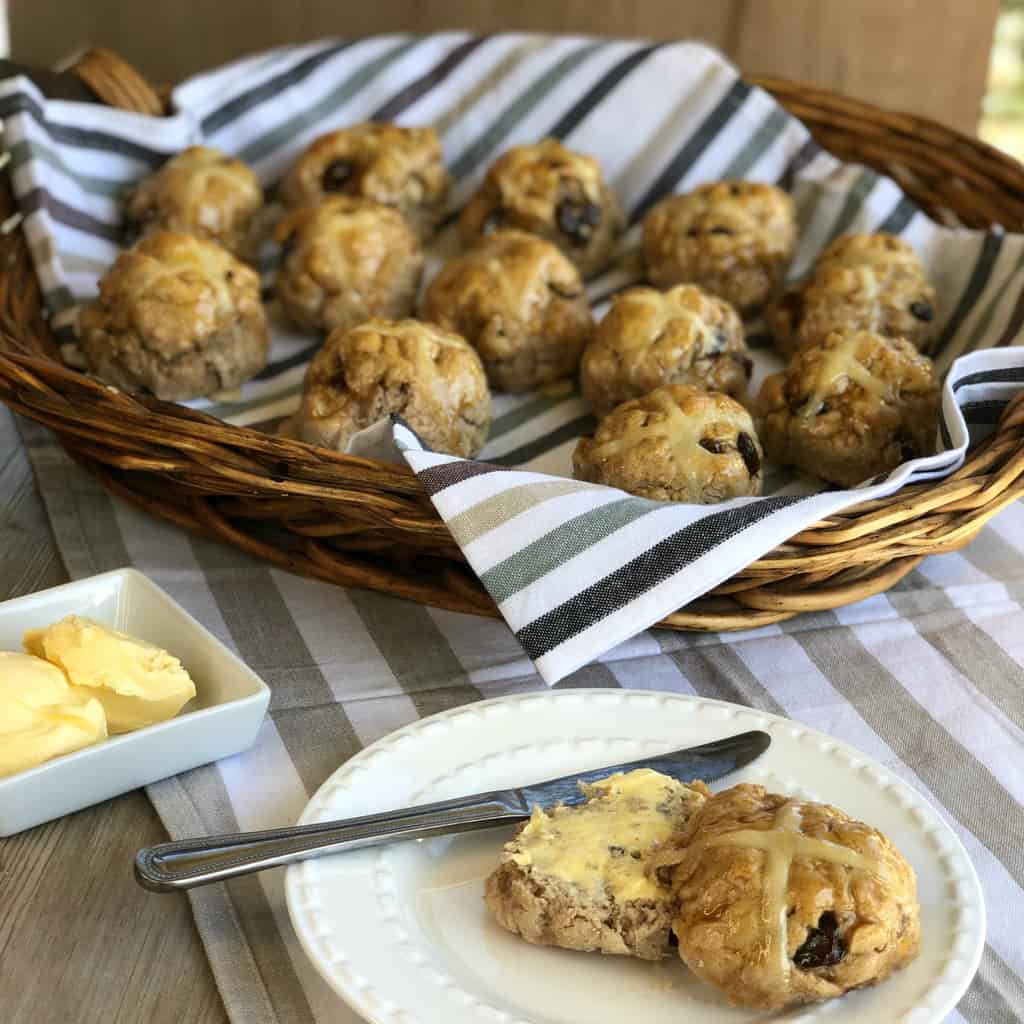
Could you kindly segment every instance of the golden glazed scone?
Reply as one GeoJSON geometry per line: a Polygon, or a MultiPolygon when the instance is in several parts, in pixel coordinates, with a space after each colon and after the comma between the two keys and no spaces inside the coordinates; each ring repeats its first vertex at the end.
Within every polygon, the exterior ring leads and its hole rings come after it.
{"type": "Polygon", "coordinates": [[[460,336],[414,320],[393,321],[374,319],[353,328],[336,328],[313,358],[305,377],[300,409],[282,428],[283,434],[343,452],[353,434],[393,414],[400,415],[431,449],[465,457],[472,456],[484,445],[493,409],[483,369],[476,352],[460,336]]]}
{"type": "Polygon", "coordinates": [[[745,341],[742,321],[730,305],[693,285],[681,285],[664,292],[644,287],[631,288],[617,294],[584,352],[580,368],[581,390],[597,415],[605,415],[621,402],[642,396],[663,385],[677,383],[688,384],[737,396],[745,391],[753,365],[745,341]]]}
{"type": "Polygon", "coordinates": [[[594,325],[578,271],[552,243],[524,232],[504,230],[479,240],[473,248],[446,264],[428,287],[420,310],[423,318],[462,335],[478,350],[492,386],[505,391],[523,392],[575,374],[581,353],[594,325]]]}
{"type": "Polygon", "coordinates": [[[555,139],[549,138],[537,144],[513,147],[500,156],[490,168],[481,186],[464,208],[459,221],[459,231],[464,244],[469,244],[479,236],[501,228],[517,228],[545,238],[558,246],[579,269],[584,278],[590,277],[608,264],[624,221],[618,197],[605,182],[596,159],[568,150],[555,139]]]}
{"type": "Polygon", "coordinates": [[[297,160],[283,183],[282,194],[285,202],[292,207],[315,204],[327,196],[342,195],[366,199],[396,208],[406,219],[420,238],[425,239],[432,234],[442,216],[451,180],[442,163],[441,146],[435,131],[429,127],[401,127],[393,124],[372,122],[359,124],[318,137],[297,160]]]}
{"type": "Polygon", "coordinates": [[[896,236],[881,233],[847,235],[836,240],[823,251],[809,280],[784,292],[769,308],[768,321],[777,352],[788,358],[796,351],[820,341],[834,329],[867,330],[886,337],[902,337],[919,349],[926,347],[933,330],[936,295],[913,248],[896,236]]]}
{"type": "Polygon", "coordinates": [[[580,437],[573,456],[575,478],[622,489],[644,498],[709,505],[736,497],[760,495],[762,484],[762,451],[750,415],[740,404],[724,394],[707,392],[685,385],[676,384],[663,387],[643,397],[623,403],[599,423],[593,437],[580,437]]]}
{"type": "Polygon", "coordinates": [[[81,311],[78,326],[82,350],[89,370],[102,379],[127,390],[147,389],[163,400],[185,400],[236,387],[265,367],[271,337],[261,300],[258,274],[216,243],[179,232],[157,232],[121,254],[100,282],[98,298],[81,311]]]}
{"type": "Polygon", "coordinates": [[[785,371],[767,378],[757,401],[763,420],[761,435],[770,460],[779,464],[792,465],[827,481],[851,487],[934,450],[939,394],[931,361],[905,340],[884,338],[871,332],[842,330],[832,332],[820,344],[798,351],[785,371]]]}
{"type": "Polygon", "coordinates": [[[278,225],[274,235],[282,248],[282,260],[274,288],[288,317],[305,329],[329,331],[337,327],[352,326],[373,317],[402,318],[412,313],[424,259],[418,239],[403,217],[390,207],[365,200],[337,196],[287,214],[278,225]]]}
{"type": "Polygon", "coordinates": [[[783,280],[795,248],[797,231],[794,207],[789,195],[772,185],[745,181],[725,181],[703,185],[689,193],[669,197],[656,204],[644,217],[642,227],[642,246],[649,282],[662,289],[681,283],[694,283],[733,304],[744,318],[758,314],[783,280]]]}
{"type": "Polygon", "coordinates": [[[128,196],[125,206],[125,214],[130,226],[137,234],[144,235],[157,230],[170,230],[190,233],[219,243],[244,259],[252,254],[251,230],[253,222],[263,203],[263,193],[255,173],[241,161],[209,147],[193,146],[184,150],[142,181],[128,196]]]}
{"type": "Polygon", "coordinates": [[[689,786],[649,769],[639,769],[626,773],[618,773],[593,784],[579,784],[586,802],[543,811],[538,807],[516,837],[505,846],[501,864],[486,881],[485,899],[500,925],[532,943],[576,950],[628,955],[651,960],[671,955],[670,927],[673,908],[670,882],[659,879],[650,869],[653,853],[680,833],[709,792],[701,782],[689,786]]]}
{"type": "Polygon", "coordinates": [[[830,806],[768,793],[762,786],[743,784],[713,796],[692,817],[674,855],[663,857],[663,864],[677,859],[673,883],[678,908],[673,924],[681,958],[700,978],[722,991],[735,1004],[767,1010],[833,998],[849,990],[877,983],[915,958],[919,948],[919,912],[914,871],[886,835],[830,806]]]}

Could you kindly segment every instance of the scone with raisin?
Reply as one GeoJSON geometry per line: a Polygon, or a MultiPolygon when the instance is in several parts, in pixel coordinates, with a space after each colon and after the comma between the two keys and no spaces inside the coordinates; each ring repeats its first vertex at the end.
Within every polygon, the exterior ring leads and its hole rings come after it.
{"type": "Polygon", "coordinates": [[[752,368],[740,318],[729,304],[692,285],[680,285],[663,293],[647,287],[631,288],[617,294],[584,352],[580,368],[581,391],[598,416],[604,415],[626,400],[642,396],[663,385],[678,383],[688,384],[736,396],[745,392],[752,368]]]}
{"type": "Polygon", "coordinates": [[[281,219],[274,234],[283,251],[274,289],[287,315],[299,326],[315,331],[354,325],[372,317],[401,318],[412,313],[425,257],[415,234],[396,209],[365,200],[336,195],[316,205],[295,210],[281,219]]]}
{"type": "Polygon", "coordinates": [[[282,434],[343,452],[354,434],[393,414],[400,415],[431,449],[465,457],[475,455],[484,444],[492,415],[491,399],[479,356],[460,336],[414,320],[391,321],[375,318],[352,328],[336,327],[314,357],[306,373],[300,409],[282,428],[282,434]]]}
{"type": "Polygon", "coordinates": [[[784,278],[795,249],[797,230],[793,202],[787,194],[775,186],[746,181],[723,181],[700,186],[688,194],[671,196],[657,203],[644,217],[642,227],[642,246],[649,282],[662,289],[681,283],[694,283],[731,303],[745,319],[761,312],[784,278]]]}
{"type": "Polygon", "coordinates": [[[638,496],[663,501],[709,504],[762,493],[762,450],[748,410],[728,396],[676,383],[624,403],[599,422],[593,436],[579,438],[573,457],[575,478],[618,488],[638,496]]]}
{"type": "Polygon", "coordinates": [[[828,481],[851,487],[934,450],[939,394],[931,361],[903,339],[888,339],[867,331],[835,330],[819,344],[799,351],[784,372],[769,377],[764,383],[757,403],[763,417],[762,438],[770,460],[779,464],[793,466],[828,481]]]}
{"type": "Polygon", "coordinates": [[[490,168],[481,186],[464,208],[459,221],[459,231],[464,243],[469,244],[479,236],[501,228],[516,228],[535,234],[552,242],[578,267],[584,278],[592,276],[608,264],[623,223],[622,210],[617,196],[604,180],[598,162],[593,158],[568,149],[555,139],[549,138],[537,144],[513,147],[500,156],[490,168]]]}
{"type": "Polygon", "coordinates": [[[579,273],[570,261],[551,243],[525,232],[504,230],[479,240],[476,245],[444,266],[428,287],[420,310],[423,318],[462,335],[478,350],[492,386],[508,392],[527,391],[574,374],[594,324],[579,273]]]}
{"type": "Polygon", "coordinates": [[[129,194],[125,206],[125,216],[132,233],[138,237],[162,229],[194,234],[219,243],[239,257],[246,258],[252,255],[253,240],[251,234],[254,220],[263,205],[263,193],[255,173],[241,161],[210,147],[192,146],[170,159],[157,171],[147,177],[129,194]]]}
{"type": "Polygon", "coordinates": [[[681,834],[691,815],[703,804],[708,791],[702,783],[686,785],[650,769],[639,769],[626,773],[618,773],[596,783],[579,785],[586,802],[545,811],[535,807],[530,820],[505,847],[501,864],[486,881],[485,900],[500,924],[529,942],[575,950],[627,955],[652,960],[671,955],[670,925],[673,912],[670,884],[650,870],[652,856],[661,846],[681,834]]]}
{"type": "Polygon", "coordinates": [[[876,984],[914,959],[919,951],[919,909],[914,871],[886,835],[828,805],[771,794],[759,785],[741,784],[711,797],[692,817],[674,855],[660,858],[664,862],[678,860],[672,876],[677,908],[673,923],[681,960],[699,977],[723,992],[732,1003],[768,1011],[829,999],[856,988],[876,984]]]}
{"type": "Polygon", "coordinates": [[[788,358],[796,351],[820,341],[832,331],[839,329],[866,330],[885,337],[904,338],[920,350],[926,346],[933,332],[936,294],[926,277],[921,261],[911,246],[893,234],[851,234],[838,238],[823,251],[809,280],[786,291],[769,309],[768,320],[777,352],[788,358]]]}
{"type": "Polygon", "coordinates": [[[403,127],[389,123],[368,122],[325,134],[313,141],[292,167],[283,184],[282,197],[292,207],[316,204],[325,197],[340,195],[370,200],[397,209],[421,239],[426,239],[433,233],[444,211],[450,180],[442,162],[441,146],[435,131],[429,127],[403,127]]]}
{"type": "Polygon", "coordinates": [[[148,235],[133,248],[122,253],[100,282],[98,297],[81,311],[78,325],[82,351],[90,371],[105,381],[128,390],[147,390],[163,400],[185,400],[236,387],[265,367],[270,338],[257,272],[217,244],[189,234],[165,231],[148,235]]]}

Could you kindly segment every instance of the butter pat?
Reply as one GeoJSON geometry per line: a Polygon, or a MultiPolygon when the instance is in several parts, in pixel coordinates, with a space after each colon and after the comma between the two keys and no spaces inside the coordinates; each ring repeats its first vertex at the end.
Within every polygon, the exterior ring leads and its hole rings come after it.
{"type": "Polygon", "coordinates": [[[73,688],[79,688],[83,695],[93,696],[103,705],[110,734],[123,733],[170,719],[196,694],[194,683],[178,659],[162,649],[102,625],[86,617],[69,616],[46,628],[27,632],[22,640],[25,650],[46,660],[64,671],[73,688]]]}
{"type": "Polygon", "coordinates": [[[104,711],[99,701],[71,687],[61,670],[38,657],[14,652],[0,652],[0,778],[28,769],[106,738],[107,729],[104,711]]]}
{"type": "Polygon", "coordinates": [[[637,769],[627,773],[617,773],[591,785],[581,786],[587,801],[575,806],[559,806],[547,813],[536,806],[528,823],[505,849],[510,860],[578,887],[594,899],[605,893],[612,895],[620,902],[660,898],[659,882],[646,870],[652,852],[679,830],[704,799],[700,792],[650,769],[637,769]]]}

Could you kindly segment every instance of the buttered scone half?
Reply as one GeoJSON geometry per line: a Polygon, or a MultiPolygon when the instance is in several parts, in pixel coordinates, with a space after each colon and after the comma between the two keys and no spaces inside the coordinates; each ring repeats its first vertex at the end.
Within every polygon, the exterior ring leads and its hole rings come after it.
{"type": "Polygon", "coordinates": [[[886,835],[829,805],[772,794],[759,785],[741,784],[711,797],[692,817],[675,854],[660,856],[662,873],[674,858],[674,890],[678,900],[673,925],[681,958],[697,976],[721,990],[732,1003],[768,1010],[833,998],[849,990],[877,983],[915,958],[919,949],[920,924],[915,872],[886,835]]]}
{"type": "Polygon", "coordinates": [[[655,959],[671,955],[670,928],[674,910],[669,882],[659,877],[652,868],[653,853],[678,836],[710,793],[702,782],[686,785],[650,769],[641,769],[617,774],[592,784],[579,784],[587,800],[582,804],[543,810],[537,808],[516,837],[504,847],[502,862],[487,880],[485,899],[500,925],[534,944],[655,959]]]}

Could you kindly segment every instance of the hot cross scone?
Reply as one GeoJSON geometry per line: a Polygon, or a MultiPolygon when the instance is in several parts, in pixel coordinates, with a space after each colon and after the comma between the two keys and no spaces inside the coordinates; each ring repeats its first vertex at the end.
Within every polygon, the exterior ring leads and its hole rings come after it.
{"type": "Polygon", "coordinates": [[[476,454],[485,441],[492,414],[491,400],[480,358],[462,337],[416,320],[392,321],[374,318],[353,328],[335,328],[310,363],[305,377],[301,407],[282,427],[283,434],[344,452],[353,434],[394,414],[400,415],[431,449],[466,457],[476,454]]]}
{"type": "Polygon", "coordinates": [[[429,285],[420,309],[422,317],[461,334],[479,351],[492,386],[505,391],[524,392],[575,374],[582,350],[591,333],[593,322],[579,272],[554,244],[523,231],[503,230],[478,240],[472,248],[448,262],[429,285]]]}
{"type": "Polygon", "coordinates": [[[767,378],[757,401],[763,418],[761,436],[770,460],[783,465],[794,465],[808,473],[844,486],[855,486],[910,459],[930,453],[934,448],[939,396],[931,362],[903,339],[886,339],[870,332],[843,330],[831,332],[821,343],[798,352],[785,371],[767,378]]]}
{"type": "Polygon", "coordinates": [[[125,214],[130,231],[135,235],[144,235],[156,230],[170,230],[190,233],[219,243],[243,258],[251,256],[254,241],[250,233],[254,219],[263,204],[263,192],[255,173],[241,161],[210,147],[194,146],[182,151],[145,179],[129,194],[125,206],[125,214]]]}
{"type": "Polygon", "coordinates": [[[78,327],[82,350],[89,369],[103,380],[129,390],[147,389],[161,399],[185,400],[236,387],[265,367],[270,337],[256,272],[221,246],[193,235],[167,231],[149,234],[133,248],[122,253],[101,280],[98,297],[81,311],[78,327]]]}
{"type": "Polygon", "coordinates": [[[604,415],[623,401],[642,396],[661,386],[676,383],[689,384],[737,396],[745,391],[752,367],[740,318],[729,304],[692,285],[681,285],[663,293],[647,287],[631,288],[617,294],[584,353],[580,368],[581,391],[598,415],[604,415]]]}
{"type": "Polygon", "coordinates": [[[615,242],[622,228],[623,218],[618,197],[604,181],[598,162],[594,158],[571,151],[550,137],[535,145],[512,147],[492,165],[479,189],[468,202],[459,220],[459,230],[464,243],[468,244],[481,235],[502,227],[517,228],[543,237],[558,246],[587,278],[609,263],[615,242]]]}
{"type": "Polygon", "coordinates": [[[289,317],[303,328],[328,331],[336,327],[355,325],[371,317],[401,318],[412,313],[424,258],[416,235],[396,209],[373,202],[337,195],[314,206],[303,207],[283,217],[274,234],[282,249],[282,261],[275,283],[275,291],[289,317]]]}
{"type": "Polygon", "coordinates": [[[920,349],[929,341],[934,325],[936,295],[913,248],[896,236],[881,233],[842,236],[827,247],[821,255],[809,280],[786,291],[769,309],[768,321],[777,351],[785,357],[822,339],[835,329],[867,330],[886,337],[902,337],[920,349]]]}
{"type": "Polygon", "coordinates": [[[919,944],[919,912],[914,871],[886,836],[829,805],[791,799],[767,792],[762,786],[743,784],[711,797],[693,816],[674,853],[662,855],[660,871],[674,861],[673,882],[679,908],[673,924],[681,959],[701,978],[718,988],[734,1003],[764,1010],[834,998],[849,990],[879,982],[917,956],[919,944]]]}
{"type": "Polygon", "coordinates": [[[762,483],[762,451],[749,413],[729,396],[678,384],[658,389],[645,396],[622,404],[600,422],[593,436],[580,438],[573,456],[575,478],[612,486],[646,498],[708,505],[735,497],[760,495],[762,483]]]}
{"type": "Polygon", "coordinates": [[[297,160],[283,183],[282,194],[286,203],[294,207],[315,204],[327,196],[342,195],[365,199],[396,208],[406,219],[420,238],[431,236],[442,215],[449,188],[449,176],[443,165],[440,141],[431,127],[405,127],[387,123],[361,123],[317,137],[297,160]]]}
{"type": "Polygon", "coordinates": [[[797,231],[793,203],[787,194],[773,185],[744,181],[725,181],[703,185],[688,194],[671,196],[657,203],[643,218],[642,245],[649,282],[663,288],[682,283],[694,283],[733,304],[744,318],[760,312],[782,280],[793,255],[797,231]]]}

